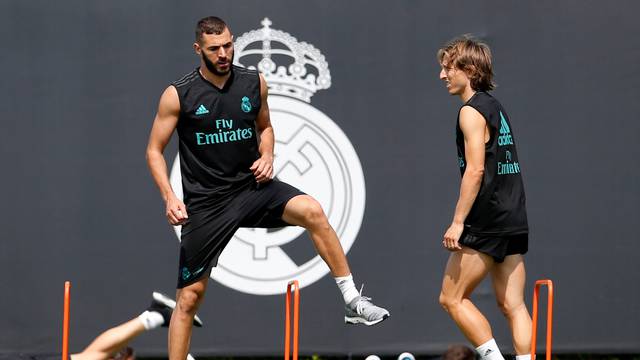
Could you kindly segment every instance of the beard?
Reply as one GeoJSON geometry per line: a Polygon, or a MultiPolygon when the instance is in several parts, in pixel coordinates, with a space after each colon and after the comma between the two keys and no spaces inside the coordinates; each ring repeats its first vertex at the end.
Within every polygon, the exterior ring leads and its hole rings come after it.
{"type": "Polygon", "coordinates": [[[233,54],[229,60],[230,65],[226,70],[222,70],[217,67],[216,64],[209,60],[204,54],[204,52],[201,52],[201,56],[205,65],[209,71],[218,76],[223,76],[229,73],[232,67],[234,55],[236,54],[233,54]]]}

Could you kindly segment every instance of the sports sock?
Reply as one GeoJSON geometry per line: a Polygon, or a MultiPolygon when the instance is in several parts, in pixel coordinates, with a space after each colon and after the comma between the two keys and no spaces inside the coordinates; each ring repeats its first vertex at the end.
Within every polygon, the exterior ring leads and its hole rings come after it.
{"type": "Polygon", "coordinates": [[[479,355],[481,360],[504,360],[504,359],[494,339],[493,338],[481,345],[476,348],[476,351],[479,355]]]}
{"type": "Polygon", "coordinates": [[[164,321],[163,317],[160,313],[153,311],[149,311],[147,310],[137,317],[142,323],[146,330],[151,330],[159,327],[163,325],[164,321]]]}
{"type": "Polygon", "coordinates": [[[354,299],[360,295],[358,291],[355,286],[352,275],[351,274],[341,277],[336,277],[334,278],[343,296],[345,303],[348,304],[354,299]]]}

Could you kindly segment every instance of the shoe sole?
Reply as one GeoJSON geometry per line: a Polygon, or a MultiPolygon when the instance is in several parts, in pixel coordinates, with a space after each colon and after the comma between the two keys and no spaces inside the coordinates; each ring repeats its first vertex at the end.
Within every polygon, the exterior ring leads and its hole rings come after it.
{"type": "MultiPolygon", "coordinates": [[[[176,306],[176,302],[172,299],[158,292],[153,292],[152,296],[154,300],[172,309],[173,310],[176,306]]],[[[195,323],[201,327],[203,326],[203,324],[202,320],[197,316],[199,315],[195,315],[194,319],[194,323],[195,323]]]]}
{"type": "Polygon", "coordinates": [[[380,319],[369,321],[359,317],[351,317],[345,316],[344,321],[345,319],[345,323],[350,324],[356,325],[357,324],[363,324],[367,326],[370,326],[375,325],[381,322],[390,317],[390,316],[391,315],[387,314],[380,319]]]}

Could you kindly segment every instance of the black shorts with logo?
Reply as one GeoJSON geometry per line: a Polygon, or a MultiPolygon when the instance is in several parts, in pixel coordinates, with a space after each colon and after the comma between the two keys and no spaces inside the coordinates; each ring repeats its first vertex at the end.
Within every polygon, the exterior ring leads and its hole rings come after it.
{"type": "Polygon", "coordinates": [[[500,236],[490,235],[471,235],[466,228],[460,237],[459,244],[467,247],[490,256],[498,263],[502,263],[507,255],[526,254],[528,250],[528,233],[513,235],[500,236]]]}
{"type": "Polygon", "coordinates": [[[288,201],[294,197],[305,194],[291,185],[275,180],[264,184],[250,183],[234,193],[231,198],[222,200],[212,207],[194,214],[189,214],[187,221],[182,227],[178,279],[177,288],[182,288],[210,275],[211,267],[216,267],[220,255],[239,227],[276,228],[290,225],[281,219],[284,208],[288,201]]]}

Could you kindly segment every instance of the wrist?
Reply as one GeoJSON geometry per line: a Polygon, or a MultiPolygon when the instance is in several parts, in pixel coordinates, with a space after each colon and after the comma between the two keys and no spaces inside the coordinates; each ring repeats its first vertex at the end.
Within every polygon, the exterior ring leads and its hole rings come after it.
{"type": "Polygon", "coordinates": [[[176,196],[171,189],[170,189],[163,192],[162,196],[165,202],[167,202],[171,199],[176,197],[176,196]]]}
{"type": "Polygon", "coordinates": [[[454,218],[451,225],[454,226],[459,226],[463,227],[464,225],[464,221],[459,219],[454,218]]]}

